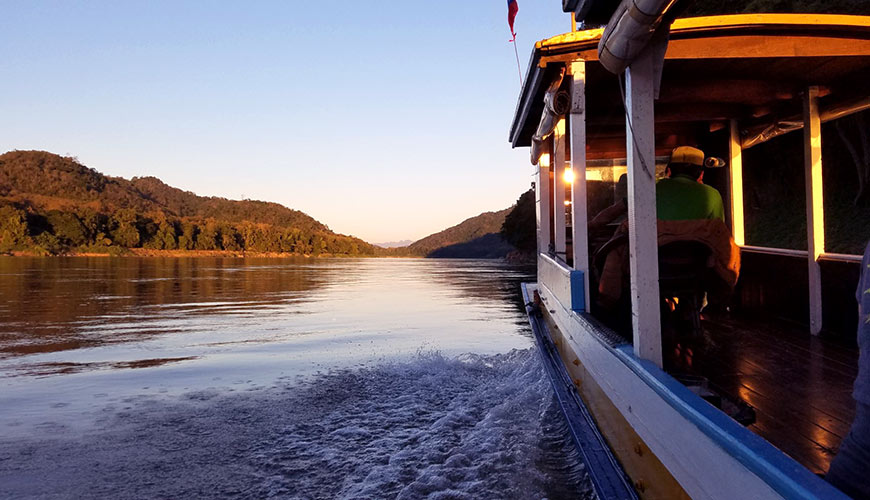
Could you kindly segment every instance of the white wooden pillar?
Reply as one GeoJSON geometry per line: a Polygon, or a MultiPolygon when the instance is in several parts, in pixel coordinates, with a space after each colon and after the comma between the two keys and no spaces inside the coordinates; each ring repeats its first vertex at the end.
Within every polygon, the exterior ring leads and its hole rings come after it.
{"type": "Polygon", "coordinates": [[[554,144],[554,157],[551,162],[554,174],[553,204],[554,230],[554,246],[557,258],[563,262],[566,262],[566,219],[565,215],[566,183],[564,179],[564,173],[567,159],[566,154],[565,119],[561,118],[557,123],[553,134],[554,144]]]}
{"type": "Polygon", "coordinates": [[[576,61],[569,64],[569,71],[571,78],[571,108],[569,117],[570,123],[570,145],[571,157],[570,166],[574,173],[574,181],[571,187],[572,217],[573,268],[584,272],[584,278],[586,311],[590,311],[589,265],[587,223],[586,149],[585,94],[586,71],[585,61],[576,61]]]}
{"type": "Polygon", "coordinates": [[[820,269],[818,261],[819,257],[825,250],[824,217],[821,141],[821,125],[818,104],[818,87],[813,86],[808,88],[803,97],[804,141],[804,153],[807,223],[808,253],[810,328],[812,335],[818,335],[822,327],[822,301],[820,269]]]}
{"type": "Polygon", "coordinates": [[[627,120],[626,128],[627,144],[629,247],[631,280],[630,291],[631,295],[634,351],[638,357],[662,366],[662,349],[660,315],[660,297],[658,277],[658,255],[655,187],[655,150],[654,117],[655,74],[652,50],[647,50],[630,65],[625,73],[627,120]]]}
{"type": "Polygon", "coordinates": [[[549,186],[550,158],[549,153],[544,153],[539,161],[537,166],[536,187],[536,208],[538,253],[547,253],[550,245],[550,205],[552,199],[549,186]]]}
{"type": "Polygon", "coordinates": [[[730,158],[729,167],[730,189],[730,199],[732,230],[733,239],[738,246],[745,246],[744,207],[743,182],[742,157],[742,145],[737,120],[730,120],[730,141],[729,148],[730,158]]]}

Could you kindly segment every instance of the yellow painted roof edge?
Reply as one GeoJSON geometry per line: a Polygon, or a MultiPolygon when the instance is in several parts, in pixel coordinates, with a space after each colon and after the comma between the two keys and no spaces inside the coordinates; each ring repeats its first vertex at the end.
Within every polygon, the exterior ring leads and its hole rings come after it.
{"type": "MultiPolygon", "coordinates": [[[[801,25],[834,26],[865,28],[870,28],[870,16],[827,14],[781,14],[741,14],[697,17],[676,19],[672,25],[671,32],[677,32],[687,30],[710,28],[722,28],[742,26],[775,25],[801,25]]],[[[567,43],[590,42],[600,39],[604,28],[586,30],[564,33],[536,42],[535,48],[548,47],[567,43]]]]}
{"type": "Polygon", "coordinates": [[[570,32],[555,36],[536,42],[536,48],[540,48],[545,46],[560,45],[558,44],[598,40],[602,36],[604,29],[601,28],[570,32]]]}

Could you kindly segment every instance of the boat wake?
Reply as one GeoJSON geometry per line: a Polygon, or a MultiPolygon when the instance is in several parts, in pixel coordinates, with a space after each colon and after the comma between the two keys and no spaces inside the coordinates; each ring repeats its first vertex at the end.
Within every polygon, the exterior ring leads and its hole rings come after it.
{"type": "Polygon", "coordinates": [[[228,496],[234,497],[455,499],[474,498],[591,498],[593,494],[536,352],[530,349],[492,356],[464,355],[450,360],[436,353],[420,353],[410,362],[391,362],[372,367],[336,371],[269,388],[238,394],[215,389],[188,393],[177,399],[139,398],[109,416],[98,431],[71,438],[0,439],[0,497],[117,497],[130,498],[228,496]]]}

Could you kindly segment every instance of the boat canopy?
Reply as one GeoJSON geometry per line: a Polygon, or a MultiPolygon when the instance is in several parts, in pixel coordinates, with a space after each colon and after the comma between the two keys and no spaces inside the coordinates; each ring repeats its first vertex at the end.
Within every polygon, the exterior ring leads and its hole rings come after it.
{"type": "MultiPolygon", "coordinates": [[[[743,148],[747,148],[781,134],[801,127],[802,103],[800,97],[808,86],[818,86],[822,122],[870,107],[865,84],[870,80],[870,18],[861,16],[788,14],[752,14],[678,19],[672,24],[655,105],[655,139],[657,155],[665,155],[677,144],[691,142],[700,135],[727,127],[730,120],[738,120],[743,148]]],[[[581,60],[586,62],[586,93],[592,97],[586,102],[587,159],[625,158],[625,115],[622,77],[609,72],[599,60],[599,43],[604,33],[602,28],[559,34],[536,43],[510,132],[512,147],[530,147],[545,110],[545,94],[550,86],[563,75],[566,63],[581,60]]]]}

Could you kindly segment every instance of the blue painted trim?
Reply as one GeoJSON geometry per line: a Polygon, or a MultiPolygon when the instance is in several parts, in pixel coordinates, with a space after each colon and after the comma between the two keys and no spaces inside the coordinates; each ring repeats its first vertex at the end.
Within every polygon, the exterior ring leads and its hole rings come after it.
{"type": "MultiPolygon", "coordinates": [[[[536,339],[543,364],[550,378],[556,399],[566,419],[573,439],[581,455],[589,477],[598,498],[607,499],[634,500],[638,498],[629,478],[625,474],[597,427],[591,415],[577,392],[572,380],[553,343],[547,326],[539,312],[527,305],[528,318],[536,339]]],[[[531,299],[526,284],[522,284],[522,290],[525,303],[530,305],[531,299]]]]}
{"type": "Polygon", "coordinates": [[[585,312],[586,308],[585,293],[585,285],[584,272],[581,270],[571,270],[569,274],[569,281],[571,292],[571,309],[576,312],[585,312]]]}
{"type": "Polygon", "coordinates": [[[642,380],[684,417],[695,425],[721,447],[780,494],[789,499],[814,499],[821,498],[833,500],[839,499],[848,500],[847,496],[779,450],[759,436],[753,433],[705,401],[651,362],[637,358],[631,345],[623,345],[612,349],[621,360],[642,380]]]}

